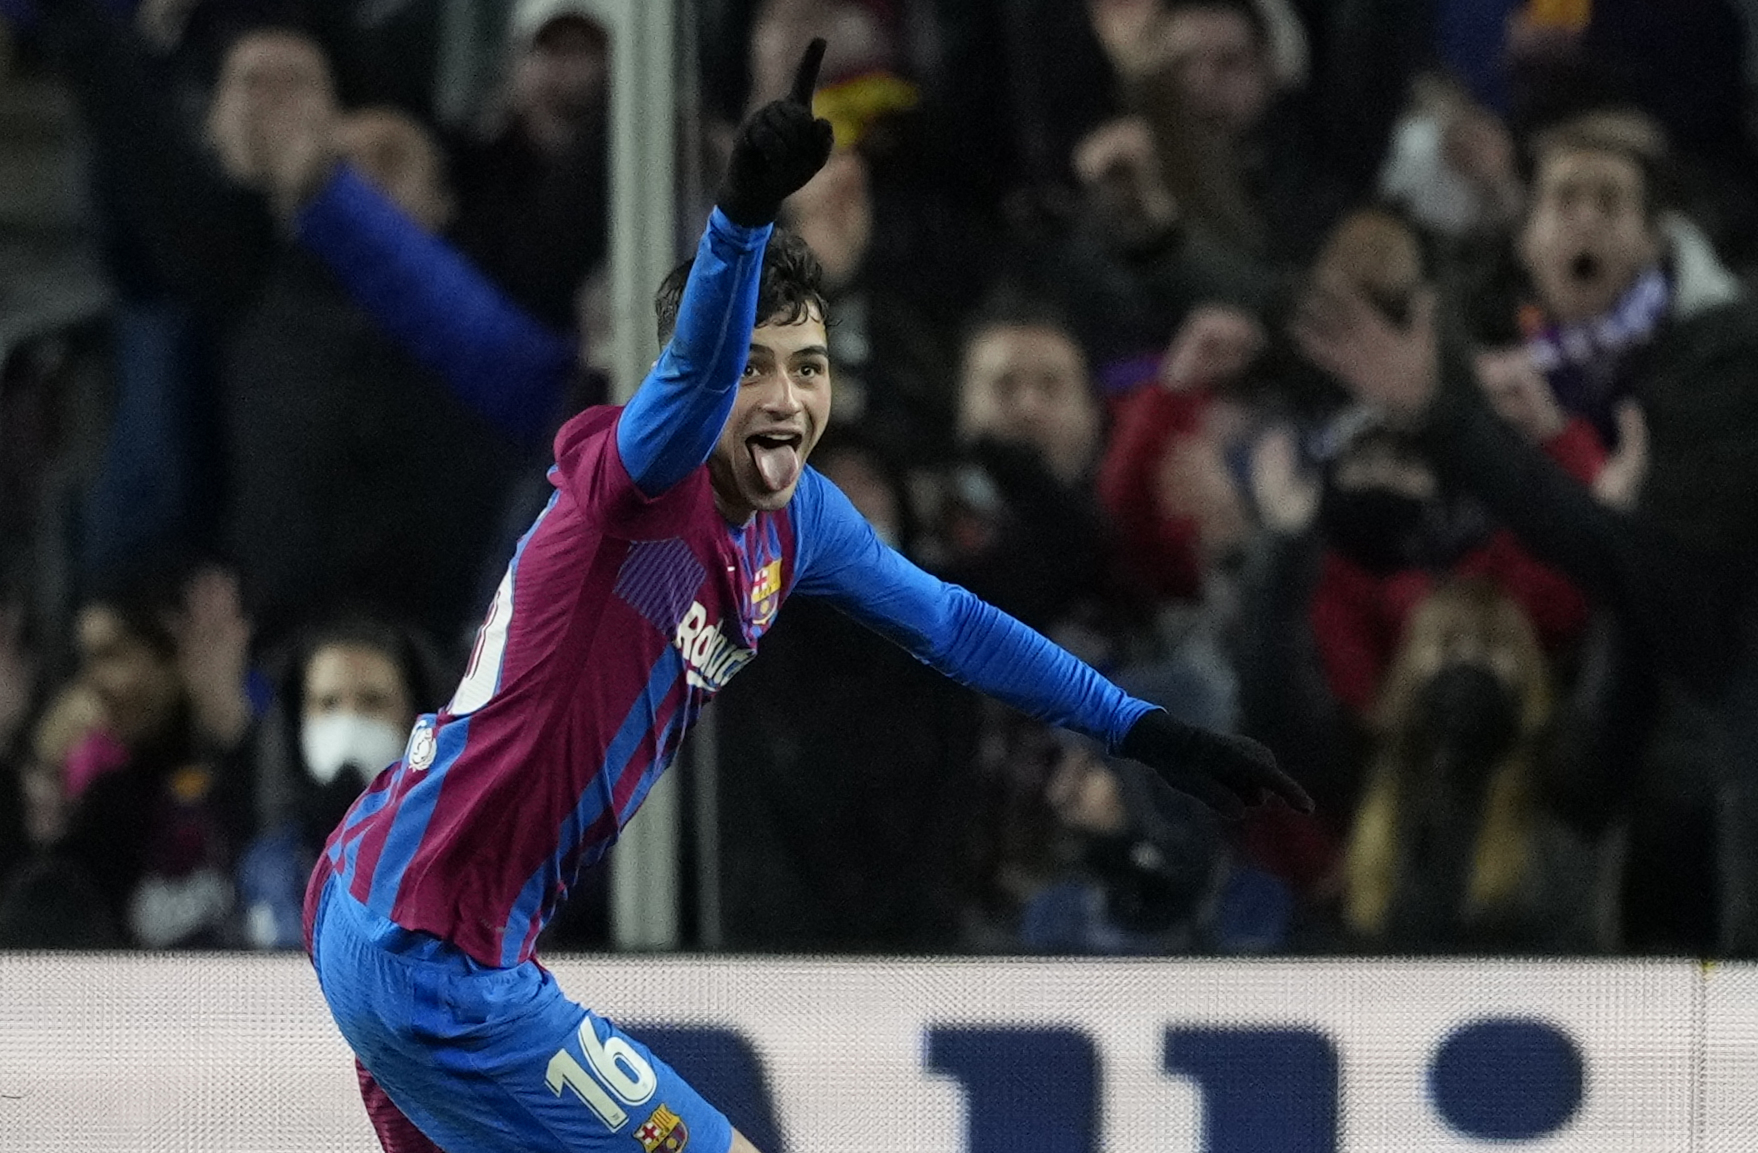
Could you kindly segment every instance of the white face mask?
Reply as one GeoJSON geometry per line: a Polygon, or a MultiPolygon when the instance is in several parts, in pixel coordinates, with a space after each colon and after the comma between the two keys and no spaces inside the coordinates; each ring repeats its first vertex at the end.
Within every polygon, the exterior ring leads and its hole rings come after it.
{"type": "Polygon", "coordinates": [[[301,747],[307,771],[319,784],[329,784],[345,765],[354,765],[369,779],[401,756],[405,743],[405,734],[384,721],[348,712],[334,712],[304,721],[301,732],[301,747]]]}

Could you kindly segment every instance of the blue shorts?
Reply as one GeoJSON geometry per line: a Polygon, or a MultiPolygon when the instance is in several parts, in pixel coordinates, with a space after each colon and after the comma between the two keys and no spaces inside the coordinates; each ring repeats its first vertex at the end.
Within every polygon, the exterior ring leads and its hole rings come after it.
{"type": "Polygon", "coordinates": [[[447,1153],[728,1153],[733,1135],[729,1121],[641,1043],[563,995],[551,974],[530,960],[513,968],[486,967],[430,934],[411,932],[369,911],[331,879],[318,901],[313,932],[313,958],[322,992],[342,1033],[368,1073],[402,1114],[447,1153]]]}

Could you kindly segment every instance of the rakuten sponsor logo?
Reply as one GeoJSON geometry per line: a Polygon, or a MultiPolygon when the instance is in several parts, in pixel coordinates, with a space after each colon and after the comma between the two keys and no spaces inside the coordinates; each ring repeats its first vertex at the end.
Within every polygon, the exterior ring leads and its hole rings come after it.
{"type": "Polygon", "coordinates": [[[740,647],[726,637],[719,622],[707,623],[707,610],[698,602],[693,602],[675,632],[674,645],[685,660],[687,681],[693,687],[716,693],[757,654],[753,651],[740,647]]]}

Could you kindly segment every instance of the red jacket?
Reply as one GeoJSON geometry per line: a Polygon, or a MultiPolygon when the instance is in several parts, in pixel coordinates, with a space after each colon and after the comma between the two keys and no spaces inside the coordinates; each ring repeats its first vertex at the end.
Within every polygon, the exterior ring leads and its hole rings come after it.
{"type": "Polygon", "coordinates": [[[1208,400],[1207,391],[1172,392],[1153,383],[1125,393],[1112,405],[1113,429],[1098,474],[1098,496],[1113,524],[1120,549],[1117,568],[1129,586],[1159,599],[1191,599],[1200,594],[1202,579],[1199,528],[1194,517],[1164,515],[1157,494],[1157,471],[1173,439],[1198,432],[1208,400]]]}
{"type": "MultiPolygon", "coordinates": [[[[1356,715],[1365,715],[1374,701],[1382,675],[1397,649],[1408,614],[1436,582],[1433,574],[1416,568],[1379,576],[1333,551],[1327,551],[1309,614],[1315,641],[1330,690],[1356,715]]],[[[1589,618],[1588,603],[1578,588],[1558,571],[1534,558],[1508,529],[1499,529],[1482,545],[1465,555],[1452,570],[1455,575],[1476,575],[1490,580],[1525,607],[1547,651],[1555,651],[1577,637],[1589,618]]],[[[1542,449],[1569,474],[1585,484],[1592,482],[1606,461],[1606,451],[1591,424],[1576,417],[1542,449]]]]}

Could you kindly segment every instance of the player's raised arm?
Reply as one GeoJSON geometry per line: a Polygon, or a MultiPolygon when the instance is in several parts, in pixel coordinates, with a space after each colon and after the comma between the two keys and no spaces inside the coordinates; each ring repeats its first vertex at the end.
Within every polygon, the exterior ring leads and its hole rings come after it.
{"type": "Polygon", "coordinates": [[[811,179],[828,160],[833,142],[831,123],[812,114],[811,101],[826,42],[813,40],[800,62],[791,93],[758,109],[740,126],[706,231],[688,273],[670,342],[618,422],[617,448],[625,468],[640,490],[651,497],[668,489],[708,459],[728,415],[744,368],[754,327],[764,251],[782,202],[811,179]]]}
{"type": "Polygon", "coordinates": [[[809,469],[793,502],[801,547],[796,592],[827,598],[854,618],[891,639],[950,677],[1042,720],[1102,740],[1108,750],[1147,764],[1161,783],[1199,798],[1225,816],[1235,817],[1274,793],[1304,812],[1313,807],[1304,789],[1278,768],[1270,751],[1257,742],[1184,724],[1149,703],[1130,697],[1089,666],[1039,634],[965,590],[932,577],[879,541],[842,492],[809,469]]]}

